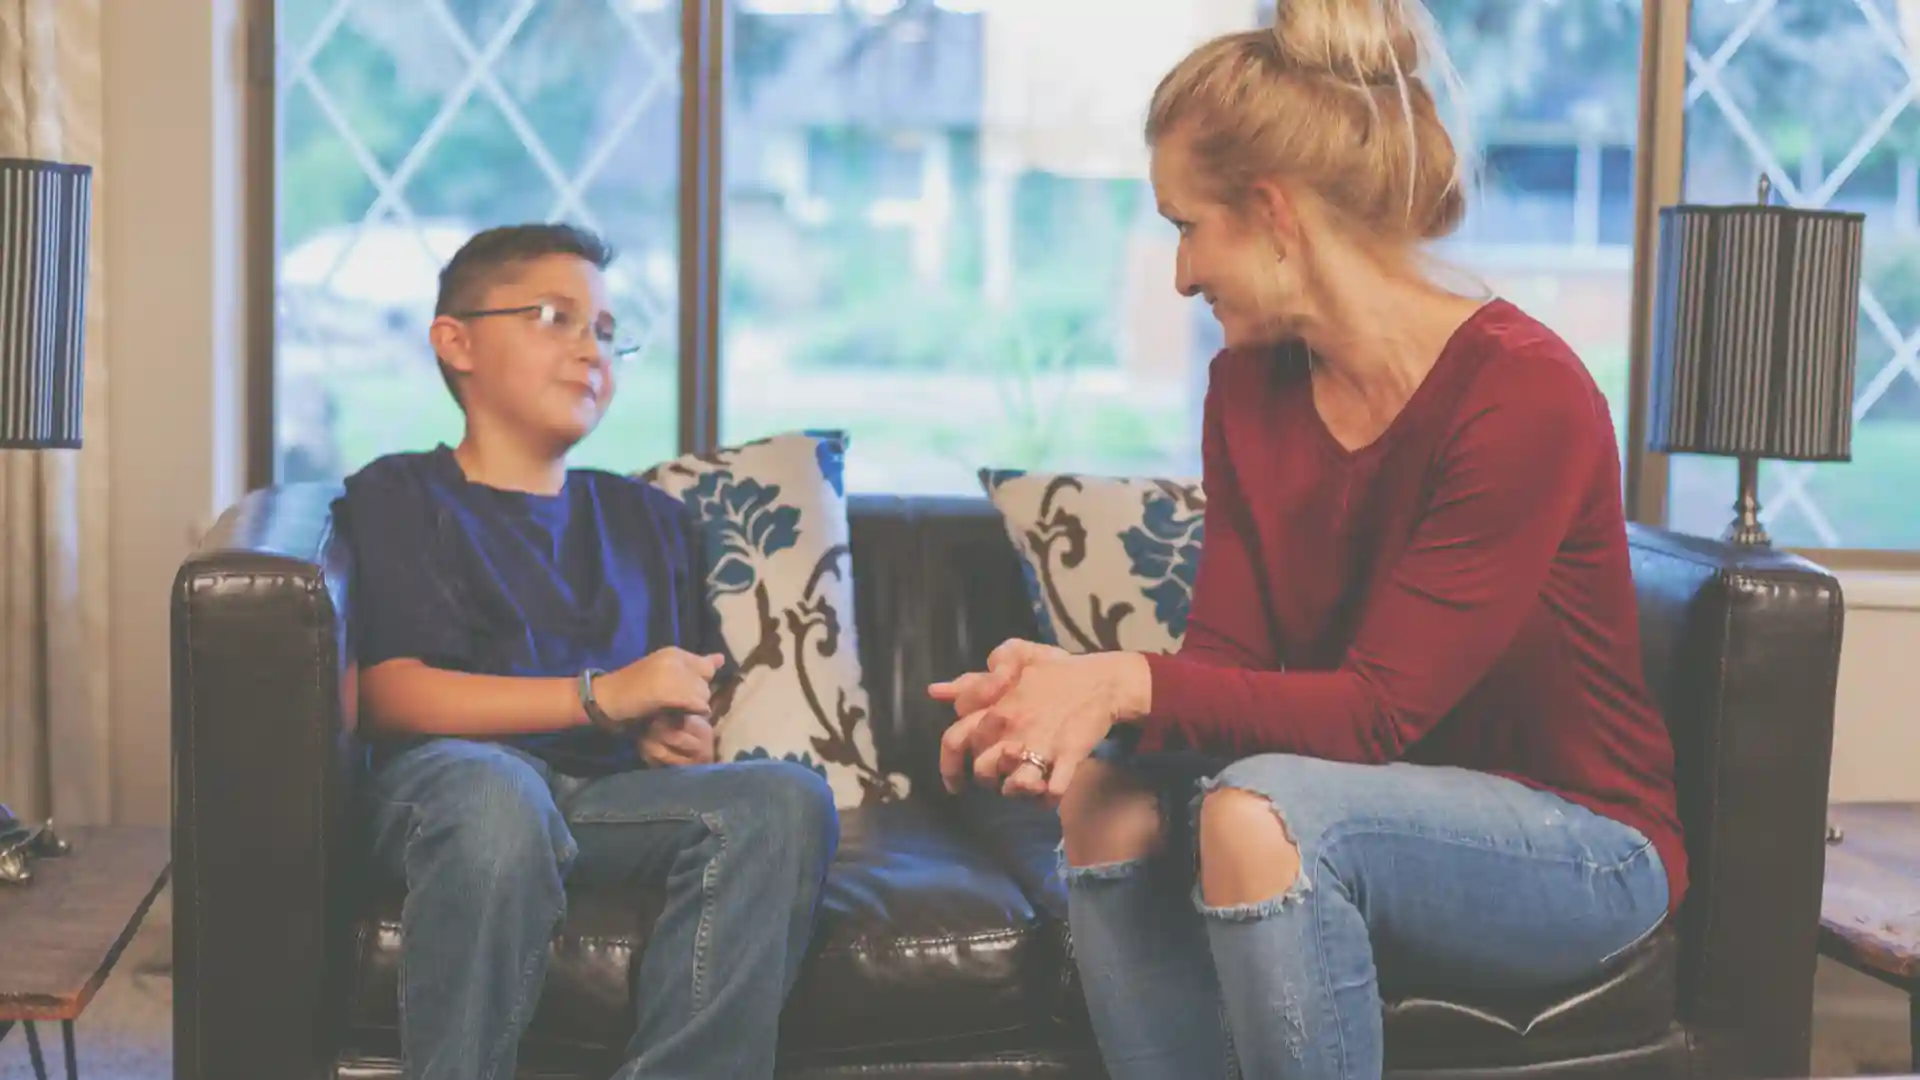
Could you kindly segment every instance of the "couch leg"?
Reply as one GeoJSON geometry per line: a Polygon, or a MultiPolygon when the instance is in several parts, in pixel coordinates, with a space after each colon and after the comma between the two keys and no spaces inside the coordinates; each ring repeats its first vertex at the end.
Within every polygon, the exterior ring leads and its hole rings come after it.
{"type": "Polygon", "coordinates": [[[1920,1071],[1920,989],[1909,994],[1909,1009],[1910,1059],[1912,1068],[1920,1071]]]}

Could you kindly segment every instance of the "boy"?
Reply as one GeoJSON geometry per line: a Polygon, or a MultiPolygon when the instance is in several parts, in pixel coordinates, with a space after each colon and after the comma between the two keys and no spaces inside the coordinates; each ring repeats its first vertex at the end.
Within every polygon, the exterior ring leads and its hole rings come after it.
{"type": "Polygon", "coordinates": [[[444,267],[431,339],[447,383],[466,416],[460,445],[379,458],[348,480],[341,512],[354,559],[362,728],[374,741],[374,768],[362,795],[376,867],[408,885],[402,920],[402,1044],[405,1075],[416,1080],[510,1078],[565,907],[564,880],[646,878],[664,883],[668,897],[640,964],[637,1029],[618,1077],[772,1077],[778,1017],[808,944],[821,884],[837,843],[837,818],[826,782],[810,769],[781,762],[716,764],[710,688],[723,661],[696,568],[690,521],[682,504],[653,486],[608,472],[567,468],[565,455],[599,423],[614,393],[613,326],[602,275],[612,254],[596,236],[564,225],[518,225],[477,234],[444,267]]]}

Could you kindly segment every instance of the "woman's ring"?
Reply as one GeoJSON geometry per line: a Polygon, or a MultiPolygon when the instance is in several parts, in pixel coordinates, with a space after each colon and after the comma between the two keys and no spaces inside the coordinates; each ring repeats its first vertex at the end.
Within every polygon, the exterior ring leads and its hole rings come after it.
{"type": "Polygon", "coordinates": [[[1029,750],[1023,750],[1018,757],[1022,762],[1035,766],[1044,777],[1050,773],[1052,763],[1048,757],[1029,750]]]}

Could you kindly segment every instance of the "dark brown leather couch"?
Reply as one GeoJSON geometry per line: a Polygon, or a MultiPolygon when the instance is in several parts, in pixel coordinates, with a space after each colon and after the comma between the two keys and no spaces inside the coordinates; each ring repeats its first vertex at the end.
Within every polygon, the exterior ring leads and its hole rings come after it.
{"type": "MultiPolygon", "coordinates": [[[[1388,986],[1389,1074],[1422,1078],[1787,1077],[1806,1071],[1834,694],[1844,606],[1835,579],[1801,559],[1635,528],[1632,539],[1649,672],[1675,732],[1695,886],[1681,916],[1595,983],[1528,1000],[1470,1000],[1388,986]]],[[[180,570],[172,597],[175,842],[176,1075],[183,1080],[396,1076],[396,897],[360,875],[346,811],[363,755],[354,737],[355,668],[347,660],[347,561],[328,520],[333,489],[315,486],[256,492],[232,509],[180,570]]],[[[927,682],[978,666],[996,642],[1035,631],[1013,552],[985,500],[856,497],[852,512],[859,634],[883,759],[913,774],[920,795],[880,812],[847,812],[815,948],[783,1024],[783,1074],[798,1077],[1099,1077],[1067,952],[1052,815],[988,796],[943,797],[935,773],[936,741],[948,714],[923,696],[927,682]]],[[[575,893],[541,1005],[522,1051],[522,1076],[603,1076],[629,1025],[631,977],[658,899],[638,889],[575,893]]]]}

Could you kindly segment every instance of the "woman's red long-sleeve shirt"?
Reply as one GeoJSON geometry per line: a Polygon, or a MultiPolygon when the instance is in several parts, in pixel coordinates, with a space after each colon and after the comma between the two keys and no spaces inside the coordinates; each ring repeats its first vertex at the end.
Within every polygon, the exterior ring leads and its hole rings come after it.
{"type": "Polygon", "coordinates": [[[1670,878],[1670,906],[1677,908],[1688,880],[1668,731],[1643,677],[1636,600],[1625,530],[1616,436],[1605,399],[1576,355],[1556,334],[1509,303],[1496,299],[1466,321],[1383,436],[1355,452],[1337,443],[1315,410],[1303,349],[1224,351],[1212,364],[1204,418],[1205,531],[1188,630],[1177,654],[1149,656],[1153,695],[1138,749],[1148,751],[1182,744],[1232,756],[1278,751],[1360,764],[1404,761],[1475,768],[1548,790],[1639,830],[1655,845],[1670,878]]]}

